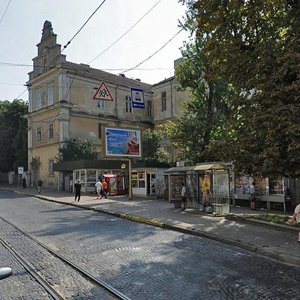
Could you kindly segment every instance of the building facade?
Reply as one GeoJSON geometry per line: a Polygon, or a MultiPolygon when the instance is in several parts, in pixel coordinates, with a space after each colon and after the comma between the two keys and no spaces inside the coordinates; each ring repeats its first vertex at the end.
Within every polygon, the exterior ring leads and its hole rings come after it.
{"type": "MultiPolygon", "coordinates": [[[[29,96],[28,131],[28,160],[30,180],[31,184],[35,184],[37,180],[41,179],[46,187],[56,187],[60,180],[58,172],[53,172],[53,166],[56,162],[60,147],[64,141],[72,139],[89,140],[98,148],[98,159],[103,158],[102,147],[104,141],[103,134],[103,127],[109,127],[124,128],[144,130],[148,128],[152,128],[180,114],[180,103],[187,100],[187,94],[176,90],[176,82],[174,77],[163,81],[153,86],[134,79],[127,78],[122,74],[116,75],[92,68],[87,65],[68,62],[65,55],[61,54],[61,45],[57,44],[57,37],[50,22],[46,21],[43,27],[41,42],[37,44],[38,54],[33,60],[33,71],[29,73],[29,79],[27,83],[29,96]],[[143,101],[143,107],[133,105],[134,96],[132,91],[142,91],[143,101]]],[[[166,147],[173,153],[170,144],[166,143],[166,147]]]]}

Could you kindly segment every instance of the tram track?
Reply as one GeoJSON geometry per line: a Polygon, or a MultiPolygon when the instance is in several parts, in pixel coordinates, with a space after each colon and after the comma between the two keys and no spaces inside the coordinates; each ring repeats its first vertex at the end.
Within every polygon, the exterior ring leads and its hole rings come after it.
{"type": "MultiPolygon", "coordinates": [[[[72,269],[83,277],[95,286],[104,290],[111,296],[107,297],[110,299],[115,299],[130,300],[130,298],[123,294],[123,293],[112,286],[107,282],[103,280],[98,278],[83,268],[77,265],[73,262],[49,247],[25,230],[16,225],[11,222],[0,216],[0,220],[4,222],[35,243],[45,250],[50,254],[72,269]]],[[[13,245],[0,236],[0,242],[4,248],[6,248],[12,256],[16,259],[19,264],[23,266],[26,270],[46,291],[53,299],[58,300],[65,299],[69,299],[65,295],[57,290],[56,284],[50,283],[43,275],[42,277],[40,273],[34,265],[34,264],[28,261],[28,258],[24,257],[13,245]]]]}

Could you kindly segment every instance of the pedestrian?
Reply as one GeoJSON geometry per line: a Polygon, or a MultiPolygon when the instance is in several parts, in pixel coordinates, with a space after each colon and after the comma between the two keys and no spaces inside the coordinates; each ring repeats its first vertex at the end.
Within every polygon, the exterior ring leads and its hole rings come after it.
{"type": "Polygon", "coordinates": [[[213,204],[212,206],[213,199],[212,195],[209,190],[208,188],[205,193],[203,195],[203,208],[204,212],[209,213],[213,213],[213,204]]]}
{"type": "Polygon", "coordinates": [[[255,188],[255,184],[253,180],[250,184],[249,188],[250,196],[249,201],[250,199],[250,209],[252,210],[256,210],[256,201],[255,188]]]}
{"type": "Polygon", "coordinates": [[[23,184],[23,188],[26,188],[27,186],[26,179],[27,178],[23,177],[22,184],[23,184]]]}
{"type": "Polygon", "coordinates": [[[183,207],[182,210],[185,210],[186,208],[187,199],[186,192],[186,188],[183,182],[181,185],[182,186],[181,193],[183,207]]]}
{"type": "Polygon", "coordinates": [[[105,198],[107,198],[107,192],[108,186],[106,180],[105,182],[105,178],[102,182],[102,192],[104,193],[102,193],[105,198]]]}
{"type": "Polygon", "coordinates": [[[102,199],[102,194],[101,196],[102,190],[102,184],[100,180],[99,178],[95,185],[96,189],[97,197],[98,200],[99,198],[102,199]]]}
{"type": "MultiPolygon", "coordinates": [[[[292,218],[289,223],[292,224],[297,223],[299,227],[300,223],[300,202],[296,207],[294,211],[294,213],[292,217],[292,218]]],[[[298,243],[300,243],[300,232],[299,230],[298,237],[298,243]]]]}
{"type": "Polygon", "coordinates": [[[81,185],[79,180],[75,183],[74,187],[75,191],[75,202],[77,199],[79,203],[80,200],[81,192],[81,185]]]}
{"type": "Polygon", "coordinates": [[[37,188],[39,195],[41,193],[41,189],[43,182],[43,181],[39,179],[37,182],[37,188]]]}

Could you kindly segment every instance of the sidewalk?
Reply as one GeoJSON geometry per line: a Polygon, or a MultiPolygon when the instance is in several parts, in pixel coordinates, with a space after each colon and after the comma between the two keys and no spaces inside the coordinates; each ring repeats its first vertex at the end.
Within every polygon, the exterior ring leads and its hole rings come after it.
{"type": "MultiPolygon", "coordinates": [[[[228,244],[240,247],[247,250],[295,265],[300,265],[300,243],[296,243],[299,229],[292,226],[267,223],[256,221],[245,220],[244,216],[253,212],[248,208],[232,207],[232,213],[230,217],[217,217],[205,214],[195,209],[189,209],[182,211],[179,209],[174,209],[174,205],[165,200],[145,197],[133,196],[133,200],[128,200],[128,195],[120,196],[112,196],[105,199],[97,200],[95,195],[82,195],[80,202],[74,202],[74,194],[65,192],[59,192],[46,189],[42,189],[41,195],[37,193],[36,189],[30,188],[23,189],[22,187],[16,186],[0,185],[0,190],[12,191],[36,197],[41,199],[82,207],[82,208],[102,212],[116,216],[160,227],[209,238],[228,244]]],[[[256,211],[257,215],[258,214],[267,212],[256,211]]],[[[276,215],[282,213],[275,211],[276,215]]]]}

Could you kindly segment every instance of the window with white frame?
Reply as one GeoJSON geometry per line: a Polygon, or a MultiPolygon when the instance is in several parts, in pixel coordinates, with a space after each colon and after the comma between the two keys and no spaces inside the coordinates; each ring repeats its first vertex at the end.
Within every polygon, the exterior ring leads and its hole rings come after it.
{"type": "Polygon", "coordinates": [[[49,124],[48,125],[48,139],[52,139],[53,137],[53,123],[49,124]]]}
{"type": "Polygon", "coordinates": [[[49,85],[48,86],[48,106],[53,105],[54,101],[54,86],[55,85],[51,84],[49,85]]]}
{"type": "Polygon", "coordinates": [[[41,141],[42,137],[42,131],[41,127],[38,127],[36,130],[36,139],[37,141],[41,141]]]}
{"type": "Polygon", "coordinates": [[[132,101],[131,96],[128,96],[127,94],[126,99],[126,112],[128,113],[132,113],[132,101]]]}
{"type": "Polygon", "coordinates": [[[40,89],[36,91],[36,110],[38,110],[42,108],[42,90],[40,89]]]}
{"type": "Polygon", "coordinates": [[[53,167],[54,163],[54,160],[53,159],[49,159],[48,164],[48,175],[52,176],[54,173],[53,167]]]}
{"type": "Polygon", "coordinates": [[[161,111],[166,111],[166,93],[165,91],[161,93],[161,111]]]}

